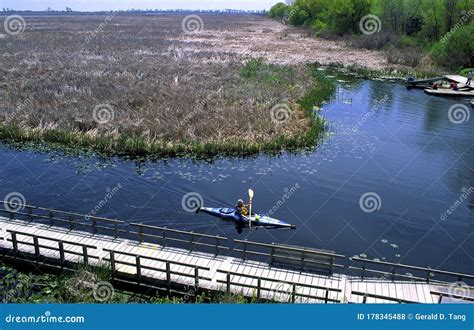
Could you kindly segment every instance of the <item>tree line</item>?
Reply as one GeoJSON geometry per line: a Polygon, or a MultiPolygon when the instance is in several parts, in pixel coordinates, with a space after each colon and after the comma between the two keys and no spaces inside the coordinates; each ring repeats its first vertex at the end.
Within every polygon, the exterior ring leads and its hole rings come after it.
{"type": "Polygon", "coordinates": [[[317,35],[328,36],[363,35],[363,28],[372,28],[366,39],[372,37],[373,42],[378,44],[374,48],[384,47],[395,39],[400,46],[408,45],[425,49],[440,64],[450,67],[473,67],[474,43],[472,42],[474,33],[474,0],[296,0],[276,3],[267,14],[271,17],[280,19],[286,23],[296,26],[307,26],[314,30],[317,35]],[[381,37],[374,34],[398,36],[395,38],[381,38],[387,42],[380,42],[381,37]],[[371,25],[364,27],[363,22],[371,25]]]}

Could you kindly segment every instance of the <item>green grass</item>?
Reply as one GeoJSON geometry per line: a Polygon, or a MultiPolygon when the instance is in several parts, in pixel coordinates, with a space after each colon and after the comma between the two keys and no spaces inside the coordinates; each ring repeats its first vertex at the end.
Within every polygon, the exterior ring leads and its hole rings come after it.
{"type": "Polygon", "coordinates": [[[331,63],[326,65],[322,65],[316,62],[315,66],[325,67],[339,71],[347,74],[354,75],[361,78],[366,79],[386,79],[405,80],[410,74],[420,79],[425,78],[441,76],[449,72],[431,71],[427,71],[412,69],[372,69],[355,65],[346,66],[340,63],[331,63]]]}
{"type": "Polygon", "coordinates": [[[212,292],[204,291],[196,296],[192,290],[187,295],[171,296],[164,294],[159,294],[153,290],[147,290],[148,294],[126,291],[113,288],[113,295],[109,295],[107,300],[97,300],[93,293],[93,284],[101,282],[109,282],[112,286],[111,272],[107,266],[93,267],[80,265],[72,272],[62,272],[58,274],[38,273],[27,273],[23,271],[19,271],[5,264],[0,264],[0,272],[3,276],[0,281],[0,303],[121,303],[149,303],[162,304],[205,303],[267,303],[273,301],[259,301],[254,297],[246,297],[241,294],[233,294],[229,295],[223,292],[212,292]]]}
{"type": "Polygon", "coordinates": [[[263,58],[249,59],[240,70],[240,75],[244,78],[251,81],[258,83],[262,83],[266,85],[271,86],[276,84],[280,85],[289,86],[297,79],[295,70],[288,66],[281,66],[270,64],[265,63],[263,58]]]}
{"type": "MultiPolygon", "coordinates": [[[[55,148],[78,149],[96,152],[103,155],[111,156],[144,157],[183,157],[210,158],[218,156],[251,156],[259,153],[276,154],[284,151],[295,152],[300,150],[314,148],[325,127],[325,123],[323,119],[313,113],[313,106],[318,106],[333,93],[335,86],[332,82],[316,71],[314,67],[310,67],[314,81],[312,86],[305,96],[298,102],[310,122],[308,130],[302,134],[290,135],[280,135],[270,140],[261,139],[252,141],[242,139],[212,140],[203,143],[184,140],[171,142],[123,134],[118,136],[102,135],[93,135],[78,131],[68,131],[56,129],[32,129],[24,126],[0,124],[0,139],[15,145],[29,144],[33,145],[47,145],[55,148]]],[[[266,64],[260,58],[246,62],[241,71],[241,75],[250,82],[267,85],[278,84],[288,85],[297,78],[292,68],[266,64]]]]}
{"type": "MultiPolygon", "coordinates": [[[[229,156],[247,156],[262,152],[267,153],[277,153],[283,150],[293,151],[310,146],[306,134],[302,136],[286,136],[282,135],[271,141],[257,141],[251,142],[239,140],[211,141],[204,143],[199,143],[191,141],[167,142],[156,140],[148,140],[141,137],[135,137],[124,135],[117,138],[102,136],[92,137],[82,133],[59,130],[47,130],[37,131],[16,126],[7,126],[0,125],[0,139],[12,142],[20,142],[47,143],[54,147],[79,148],[96,152],[109,156],[121,156],[140,157],[145,156],[168,157],[190,156],[201,157],[213,157],[218,155],[229,156]]],[[[322,130],[324,125],[322,120],[313,120],[318,130],[322,130]]]]}

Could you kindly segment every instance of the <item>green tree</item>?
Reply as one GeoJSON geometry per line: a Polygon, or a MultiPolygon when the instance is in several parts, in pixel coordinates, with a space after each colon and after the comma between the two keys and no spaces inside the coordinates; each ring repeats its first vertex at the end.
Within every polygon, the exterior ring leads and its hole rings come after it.
{"type": "Polygon", "coordinates": [[[271,7],[271,8],[269,12],[269,16],[271,17],[278,18],[283,18],[288,8],[288,7],[285,3],[281,2],[280,2],[271,7]]]}
{"type": "Polygon", "coordinates": [[[294,5],[290,10],[288,18],[290,23],[291,24],[297,26],[304,24],[309,17],[310,17],[308,12],[303,8],[297,5],[294,5]]]}
{"type": "Polygon", "coordinates": [[[451,68],[470,67],[474,67],[474,44],[472,41],[472,37],[474,34],[474,21],[471,21],[468,25],[459,27],[451,32],[448,32],[435,46],[433,50],[433,56],[440,64],[451,68]]]}

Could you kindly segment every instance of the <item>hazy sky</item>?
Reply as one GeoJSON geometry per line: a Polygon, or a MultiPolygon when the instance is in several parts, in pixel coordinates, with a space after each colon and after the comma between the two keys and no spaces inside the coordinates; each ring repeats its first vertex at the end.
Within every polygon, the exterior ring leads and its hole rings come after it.
{"type": "Polygon", "coordinates": [[[176,8],[189,9],[223,9],[227,8],[238,9],[267,9],[280,0],[193,0],[139,0],[135,1],[131,0],[0,0],[0,8],[11,8],[17,10],[43,10],[49,7],[55,10],[64,10],[66,6],[79,11],[88,11],[109,10],[128,9],[132,8],[139,9],[172,9],[176,8]]]}

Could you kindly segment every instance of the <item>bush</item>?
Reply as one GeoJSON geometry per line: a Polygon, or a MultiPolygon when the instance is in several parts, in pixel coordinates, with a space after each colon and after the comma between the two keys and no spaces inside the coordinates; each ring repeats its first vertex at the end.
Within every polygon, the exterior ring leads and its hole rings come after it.
{"type": "Polygon", "coordinates": [[[470,67],[469,67],[459,70],[458,74],[462,76],[467,76],[469,72],[474,72],[474,68],[470,67]]]}
{"type": "Polygon", "coordinates": [[[420,63],[423,56],[423,52],[416,48],[412,47],[398,47],[390,46],[385,51],[388,63],[393,64],[399,64],[408,66],[412,67],[416,67],[420,63]]]}
{"type": "Polygon", "coordinates": [[[474,34],[474,22],[472,22],[468,25],[454,28],[444,36],[434,45],[432,52],[434,59],[441,65],[452,68],[466,67],[470,67],[474,66],[474,44],[472,41],[472,37],[474,34]]]}
{"type": "Polygon", "coordinates": [[[305,22],[309,17],[309,13],[305,10],[301,8],[298,6],[294,6],[291,10],[289,14],[289,20],[290,24],[297,26],[304,24],[305,22]]]}
{"type": "Polygon", "coordinates": [[[288,7],[285,3],[281,2],[280,2],[271,7],[271,8],[269,12],[269,16],[275,18],[283,18],[288,7]]]}
{"type": "Polygon", "coordinates": [[[348,40],[348,44],[352,47],[358,48],[362,48],[374,50],[378,50],[390,43],[396,42],[399,36],[389,33],[380,32],[372,35],[355,35],[351,36],[348,40]]]}
{"type": "Polygon", "coordinates": [[[264,63],[264,58],[254,58],[256,59],[251,59],[247,61],[243,67],[241,68],[240,73],[244,78],[250,78],[256,76],[257,72],[263,67],[264,63]]]}
{"type": "Polygon", "coordinates": [[[315,33],[319,33],[318,34],[326,30],[327,30],[327,24],[321,20],[320,19],[316,19],[311,22],[311,28],[317,32],[315,33]]]}

